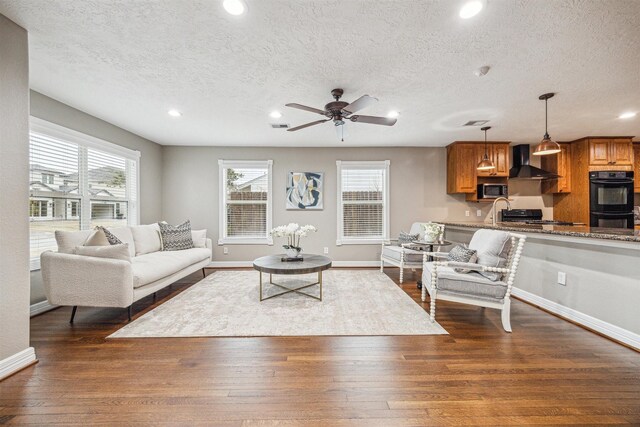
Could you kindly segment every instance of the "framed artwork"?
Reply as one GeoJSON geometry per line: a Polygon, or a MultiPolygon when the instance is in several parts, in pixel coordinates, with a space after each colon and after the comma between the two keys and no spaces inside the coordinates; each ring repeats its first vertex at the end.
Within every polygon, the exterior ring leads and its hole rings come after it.
{"type": "Polygon", "coordinates": [[[286,210],[323,210],[323,190],[324,172],[289,172],[287,180],[286,197],[286,210]]]}

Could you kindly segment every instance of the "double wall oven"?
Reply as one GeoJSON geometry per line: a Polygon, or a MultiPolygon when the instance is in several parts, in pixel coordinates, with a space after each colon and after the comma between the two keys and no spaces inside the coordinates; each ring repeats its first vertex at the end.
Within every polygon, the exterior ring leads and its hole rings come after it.
{"type": "Polygon", "coordinates": [[[618,228],[634,228],[634,216],[633,212],[634,192],[634,181],[633,172],[623,171],[593,171],[589,173],[590,187],[590,226],[595,227],[618,228]]]}

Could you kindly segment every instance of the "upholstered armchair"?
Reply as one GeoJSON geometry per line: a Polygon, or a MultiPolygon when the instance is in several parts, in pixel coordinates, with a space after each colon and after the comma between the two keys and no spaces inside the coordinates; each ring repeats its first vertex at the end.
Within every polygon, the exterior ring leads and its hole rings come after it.
{"type": "Polygon", "coordinates": [[[497,230],[479,229],[473,236],[468,248],[477,252],[477,263],[448,261],[448,253],[435,252],[423,254],[423,274],[422,301],[426,301],[426,293],[430,295],[430,320],[435,322],[436,300],[444,300],[501,310],[502,325],[505,331],[511,332],[510,315],[510,297],[526,236],[524,235],[497,230]],[[429,257],[436,260],[430,262],[429,257]]]}
{"type": "MultiPolygon", "coordinates": [[[[381,249],[381,256],[380,271],[382,272],[386,263],[400,268],[400,283],[403,283],[405,268],[418,269],[422,269],[423,255],[424,251],[415,249],[416,246],[410,242],[402,242],[398,239],[390,240],[390,244],[383,243],[381,249]]],[[[428,223],[416,222],[411,227],[409,235],[417,235],[417,240],[424,240],[424,229],[423,225],[428,223]]],[[[441,229],[437,240],[441,241],[444,234],[445,225],[441,224],[434,224],[441,229]]]]}

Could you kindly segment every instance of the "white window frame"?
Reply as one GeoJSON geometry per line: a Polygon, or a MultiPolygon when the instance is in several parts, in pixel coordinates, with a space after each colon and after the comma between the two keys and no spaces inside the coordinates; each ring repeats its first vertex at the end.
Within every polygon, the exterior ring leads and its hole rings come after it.
{"type": "Polygon", "coordinates": [[[336,160],[337,172],[337,245],[362,244],[374,244],[389,243],[389,216],[390,208],[389,204],[390,174],[390,160],[378,161],[346,161],[336,160]],[[384,181],[383,202],[383,237],[367,238],[350,238],[344,236],[342,189],[342,169],[358,169],[362,170],[373,169],[377,170],[384,169],[385,173],[384,181]]]}
{"type": "MultiPolygon", "coordinates": [[[[136,179],[135,188],[136,196],[135,200],[129,200],[127,224],[132,225],[138,225],[140,217],[140,161],[141,155],[140,151],[129,149],[105,140],[76,131],[30,115],[30,132],[38,133],[67,142],[79,145],[79,162],[81,166],[87,164],[88,148],[122,157],[135,163],[135,175],[136,179]]],[[[78,171],[79,177],[79,192],[78,196],[80,212],[80,231],[89,229],[91,222],[90,196],[88,190],[88,178],[82,166],[78,171]]],[[[30,261],[30,271],[40,270],[40,259],[30,261]]],[[[129,199],[129,193],[126,198],[129,199]]]]}
{"type": "Polygon", "coordinates": [[[225,160],[219,159],[219,232],[218,245],[234,244],[245,245],[273,245],[273,239],[270,233],[272,226],[272,172],[273,160],[225,160]],[[226,235],[227,228],[226,199],[226,181],[224,175],[224,170],[229,168],[233,169],[250,168],[266,168],[268,172],[267,182],[268,188],[266,214],[266,236],[262,238],[252,237],[230,237],[226,235]]]}

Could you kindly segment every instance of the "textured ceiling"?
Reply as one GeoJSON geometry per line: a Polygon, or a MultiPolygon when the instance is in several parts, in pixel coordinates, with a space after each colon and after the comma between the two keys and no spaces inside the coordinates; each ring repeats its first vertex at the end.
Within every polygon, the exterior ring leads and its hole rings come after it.
{"type": "Polygon", "coordinates": [[[544,134],[544,104],[536,98],[544,92],[558,92],[549,104],[549,131],[553,139],[566,140],[588,135],[640,135],[640,117],[625,121],[616,118],[622,111],[640,111],[640,0],[583,1],[579,0],[489,0],[481,14],[467,21],[457,17],[460,1],[356,0],[247,0],[249,11],[244,17],[229,16],[222,7],[222,0],[194,1],[0,0],[0,12],[30,31],[31,88],[163,145],[327,146],[442,146],[459,139],[483,139],[479,128],[461,128],[467,120],[490,119],[490,139],[534,143],[544,134]],[[285,108],[284,103],[296,102],[319,108],[331,100],[330,89],[344,87],[346,102],[366,93],[381,100],[361,114],[384,115],[392,108],[402,113],[394,128],[350,123],[346,140],[340,143],[330,122],[294,133],[269,127],[269,112],[277,108],[285,115],[279,120],[294,126],[320,118],[311,113],[285,108]],[[478,79],[472,72],[483,64],[492,66],[489,75],[478,79]],[[175,107],[185,114],[176,120],[165,112],[175,107]]]}

